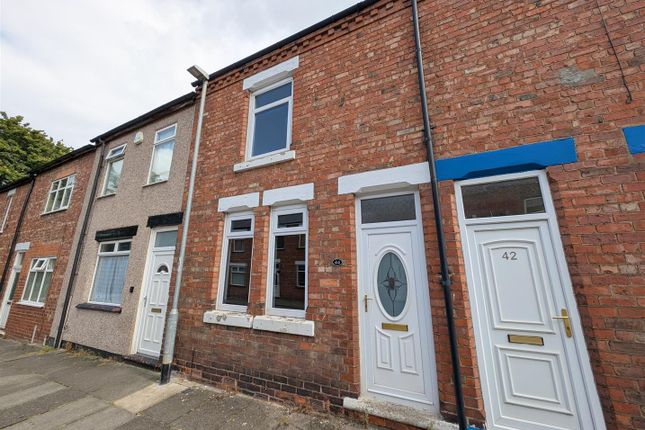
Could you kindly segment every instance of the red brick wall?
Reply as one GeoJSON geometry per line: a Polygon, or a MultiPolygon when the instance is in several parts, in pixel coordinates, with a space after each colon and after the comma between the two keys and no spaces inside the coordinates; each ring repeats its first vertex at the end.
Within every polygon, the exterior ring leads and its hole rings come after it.
{"type": "Polygon", "coordinates": [[[38,176],[27,209],[18,239],[19,242],[30,242],[31,246],[25,254],[18,284],[14,296],[14,302],[7,322],[6,337],[23,340],[31,340],[35,328],[34,342],[41,343],[49,335],[59,295],[62,289],[70,257],[70,253],[77,224],[82,216],[82,208],[87,188],[90,184],[94,152],[90,152],[61,166],[45,172],[38,176]],[[32,259],[39,257],[57,257],[49,290],[42,308],[18,304],[22,297],[32,259]],[[63,211],[42,215],[48,196],[52,181],[71,175],[76,174],[76,181],[69,208],[63,211]]]}
{"type": "MultiPolygon", "coordinates": [[[[3,231],[0,235],[0,271],[2,271],[9,255],[9,252],[23,205],[31,184],[29,183],[17,187],[9,211],[9,215],[3,231]]],[[[0,194],[0,224],[4,218],[9,200],[8,191],[0,194]]],[[[9,267],[7,273],[8,278],[13,260],[9,261],[9,267]]],[[[4,293],[4,286],[0,294],[0,300],[4,293]]]]}
{"type": "MultiPolygon", "coordinates": [[[[343,396],[358,396],[360,387],[357,315],[354,198],[337,195],[337,179],[340,175],[419,162],[425,160],[409,4],[401,1],[384,2],[296,42],[242,70],[233,72],[212,83],[208,96],[181,301],[177,364],[196,378],[267,398],[306,402],[315,407],[339,411],[343,396]],[[306,317],[316,322],[316,337],[310,338],[202,324],[203,312],[213,309],[217,293],[223,218],[216,210],[218,198],[304,183],[315,183],[315,199],[309,202],[309,306],[306,317]],[[293,161],[234,174],[233,164],[243,161],[246,139],[248,95],[242,91],[241,79],[296,55],[300,55],[300,67],[294,72],[293,161]],[[333,268],[329,262],[339,256],[346,265],[333,268]]],[[[641,412],[644,280],[642,260],[643,232],[643,159],[629,154],[620,128],[626,125],[645,123],[643,108],[645,10],[641,1],[618,0],[603,9],[635,101],[628,105],[619,70],[593,1],[484,1],[462,2],[424,0],[420,6],[430,110],[438,158],[443,158],[565,137],[575,137],[579,162],[547,169],[596,380],[609,428],[634,428],[644,425],[641,412]]],[[[461,363],[468,416],[477,423],[485,419],[452,184],[442,183],[443,211],[453,278],[461,363]]],[[[442,414],[450,419],[455,412],[449,353],[429,186],[420,187],[442,414]]],[[[269,207],[255,208],[256,217],[249,314],[265,314],[269,207]]]]}

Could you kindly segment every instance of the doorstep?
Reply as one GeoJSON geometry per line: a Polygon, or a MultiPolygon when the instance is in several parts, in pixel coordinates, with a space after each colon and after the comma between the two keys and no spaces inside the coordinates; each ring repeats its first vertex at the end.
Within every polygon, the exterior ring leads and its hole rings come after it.
{"type": "Polygon", "coordinates": [[[126,355],[122,356],[123,360],[148,368],[158,370],[162,367],[159,358],[152,357],[140,354],[130,354],[132,355],[126,355]]]}
{"type": "Polygon", "coordinates": [[[371,399],[361,398],[357,399],[345,397],[343,403],[344,409],[360,412],[369,415],[386,419],[392,421],[425,429],[440,430],[458,430],[458,425],[444,421],[440,418],[428,412],[409,407],[388,402],[371,399]]]}

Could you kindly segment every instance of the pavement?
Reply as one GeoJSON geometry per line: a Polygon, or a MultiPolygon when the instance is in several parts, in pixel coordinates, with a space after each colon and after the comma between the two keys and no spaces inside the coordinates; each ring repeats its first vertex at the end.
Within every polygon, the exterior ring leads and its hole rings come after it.
{"type": "Polygon", "coordinates": [[[158,373],[121,362],[92,355],[38,347],[0,339],[0,429],[21,430],[25,429],[118,430],[170,429],[179,430],[221,429],[230,430],[266,429],[271,430],[311,430],[364,429],[368,427],[335,416],[310,414],[278,404],[215,389],[178,379],[162,387],[158,383],[158,373]]]}

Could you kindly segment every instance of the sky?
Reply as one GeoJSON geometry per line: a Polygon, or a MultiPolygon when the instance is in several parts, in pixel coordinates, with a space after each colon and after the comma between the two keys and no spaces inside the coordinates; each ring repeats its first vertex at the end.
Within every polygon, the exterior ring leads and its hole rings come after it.
{"type": "Polygon", "coordinates": [[[185,70],[194,63],[211,73],[251,54],[354,4],[360,0],[64,0],[54,1],[32,0],[0,0],[0,110],[11,116],[21,115],[34,128],[42,130],[55,139],[75,148],[88,144],[90,139],[183,94],[190,92],[193,79],[185,70]]]}

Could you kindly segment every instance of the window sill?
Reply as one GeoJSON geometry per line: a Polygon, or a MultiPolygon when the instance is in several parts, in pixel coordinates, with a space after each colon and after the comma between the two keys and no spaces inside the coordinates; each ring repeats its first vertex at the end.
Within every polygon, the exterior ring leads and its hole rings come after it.
{"type": "Polygon", "coordinates": [[[203,321],[204,323],[221,325],[235,327],[252,328],[254,317],[246,313],[229,311],[213,310],[204,313],[203,321]]]}
{"type": "Polygon", "coordinates": [[[76,305],[77,310],[78,309],[93,310],[102,312],[115,313],[121,313],[122,311],[121,306],[115,305],[110,305],[90,303],[81,303],[76,305]]]}
{"type": "Polygon", "coordinates": [[[70,207],[68,206],[69,207],[62,208],[57,210],[46,212],[41,213],[41,216],[45,216],[54,214],[65,211],[70,207]]]}
{"type": "Polygon", "coordinates": [[[103,199],[116,196],[116,193],[109,193],[111,194],[106,194],[98,196],[96,200],[103,199]]]}
{"type": "Polygon", "coordinates": [[[270,155],[263,157],[250,160],[235,164],[233,167],[234,172],[240,172],[270,165],[275,164],[281,163],[295,159],[296,154],[294,150],[290,150],[279,153],[270,155]]]}
{"type": "Polygon", "coordinates": [[[170,180],[167,179],[165,180],[152,183],[148,183],[143,185],[143,188],[151,187],[157,185],[166,183],[170,180]]]}
{"type": "Polygon", "coordinates": [[[314,330],[315,326],[314,321],[307,320],[296,318],[262,315],[264,316],[256,316],[253,320],[253,329],[281,333],[310,337],[314,337],[314,330]]]}
{"type": "Polygon", "coordinates": [[[38,303],[32,302],[20,301],[16,303],[18,305],[30,307],[39,308],[44,308],[44,303],[38,303]]]}

